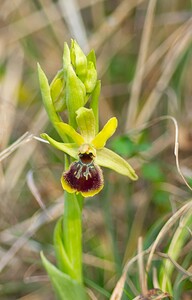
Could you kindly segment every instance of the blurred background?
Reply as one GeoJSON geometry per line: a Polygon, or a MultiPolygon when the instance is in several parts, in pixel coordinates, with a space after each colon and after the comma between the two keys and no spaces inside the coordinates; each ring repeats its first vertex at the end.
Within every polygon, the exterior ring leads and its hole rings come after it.
{"type": "MultiPolygon", "coordinates": [[[[104,169],[105,181],[105,189],[94,198],[86,199],[83,216],[84,252],[84,268],[85,280],[91,299],[108,299],[121,276],[124,264],[137,254],[138,236],[143,236],[143,247],[147,248],[153,241],[157,233],[169,216],[186,201],[190,199],[191,194],[177,171],[174,154],[175,128],[171,119],[157,119],[164,115],[170,115],[177,119],[179,128],[180,160],[181,170],[191,184],[192,151],[192,83],[192,1],[188,0],[155,1],[133,0],[29,0],[0,0],[0,177],[0,299],[5,300],[50,300],[55,299],[47,276],[42,266],[39,254],[41,250],[54,262],[52,239],[54,224],[62,213],[63,205],[63,193],[60,183],[60,177],[63,170],[63,154],[49,146],[31,138],[31,133],[37,136],[45,131],[57,139],[56,134],[50,125],[42,104],[37,74],[37,62],[40,63],[50,82],[62,65],[63,43],[74,37],[87,54],[92,48],[96,51],[98,75],[102,82],[102,93],[100,99],[100,122],[101,126],[112,116],[117,116],[119,123],[117,133],[107,145],[130,161],[140,178],[137,183],[130,183],[126,178],[104,169]]],[[[181,281],[182,273],[175,267],[171,279],[177,299],[192,300],[190,276],[181,281]]],[[[132,299],[141,293],[137,261],[131,267],[128,275],[123,299],[132,299]]],[[[184,241],[182,254],[177,258],[184,269],[190,271],[191,261],[191,230],[184,241]]],[[[163,252],[171,241],[175,228],[171,228],[158,249],[163,252]]],[[[158,271],[161,267],[162,257],[157,257],[154,263],[158,278],[158,271]]],[[[153,288],[153,274],[148,284],[153,288]]]]}

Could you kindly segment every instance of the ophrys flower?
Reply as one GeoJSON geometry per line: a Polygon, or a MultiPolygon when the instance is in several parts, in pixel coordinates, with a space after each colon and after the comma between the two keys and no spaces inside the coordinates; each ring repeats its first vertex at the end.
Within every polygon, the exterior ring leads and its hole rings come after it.
{"type": "Polygon", "coordinates": [[[103,187],[104,181],[102,171],[99,166],[107,167],[123,175],[127,176],[133,180],[137,180],[137,176],[129,163],[117,154],[104,146],[107,141],[114,133],[117,127],[117,119],[114,117],[108,121],[100,132],[96,134],[95,129],[95,118],[92,109],[82,107],[77,110],[77,115],[76,120],[80,134],[73,127],[68,124],[61,122],[54,124],[68,136],[71,141],[72,142],[66,143],[57,142],[46,134],[40,135],[52,145],[75,159],[70,166],[69,169],[64,172],[61,178],[61,182],[64,189],[70,193],[81,193],[84,197],[93,196],[99,192],[103,187]]]}

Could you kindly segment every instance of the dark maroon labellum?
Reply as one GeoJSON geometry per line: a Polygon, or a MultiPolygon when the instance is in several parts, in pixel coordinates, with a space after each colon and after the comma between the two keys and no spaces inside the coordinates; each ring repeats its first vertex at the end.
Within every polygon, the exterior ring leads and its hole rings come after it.
{"type": "Polygon", "coordinates": [[[64,172],[63,177],[64,181],[73,189],[78,192],[86,193],[90,193],[96,191],[101,189],[103,185],[103,176],[102,171],[99,166],[98,166],[94,164],[93,155],[92,153],[88,154],[84,153],[86,154],[79,154],[79,161],[72,163],[68,171],[64,172]]]}

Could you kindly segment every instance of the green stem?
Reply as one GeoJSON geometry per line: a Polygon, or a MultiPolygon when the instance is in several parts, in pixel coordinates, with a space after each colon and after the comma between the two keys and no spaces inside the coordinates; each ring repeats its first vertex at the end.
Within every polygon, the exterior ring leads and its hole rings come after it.
{"type": "Polygon", "coordinates": [[[65,192],[64,212],[63,223],[63,237],[64,245],[67,255],[75,273],[76,280],[80,283],[82,283],[82,222],[81,217],[82,219],[81,211],[76,195],[65,192]]]}

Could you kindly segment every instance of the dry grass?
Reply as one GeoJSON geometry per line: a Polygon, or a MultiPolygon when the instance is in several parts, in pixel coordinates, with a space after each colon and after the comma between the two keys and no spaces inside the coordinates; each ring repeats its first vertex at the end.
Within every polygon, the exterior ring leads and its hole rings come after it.
{"type": "Polygon", "coordinates": [[[38,0],[27,1],[19,0],[7,1],[3,0],[0,5],[0,53],[1,57],[0,72],[0,256],[0,300],[20,299],[35,300],[54,299],[52,290],[40,260],[39,251],[43,249],[53,262],[52,235],[55,221],[61,215],[63,207],[62,194],[59,178],[63,168],[63,158],[61,154],[34,138],[45,130],[55,134],[49,125],[41,100],[37,77],[36,64],[38,60],[51,80],[61,65],[63,45],[64,41],[70,42],[71,37],[76,39],[85,51],[92,48],[96,49],[98,70],[103,86],[100,104],[100,121],[102,126],[111,115],[116,115],[119,120],[119,135],[129,135],[135,144],[147,142],[150,146],[135,153],[131,160],[140,177],[138,183],[128,185],[126,180],[114,174],[105,172],[106,181],[105,190],[95,199],[88,199],[85,204],[84,215],[84,259],[86,284],[90,299],[144,299],[153,288],[163,289],[163,293],[154,299],[165,299],[167,290],[171,286],[176,294],[178,286],[182,294],[177,299],[187,300],[192,298],[191,269],[191,194],[181,175],[187,177],[190,186],[191,173],[191,151],[192,147],[191,132],[191,96],[192,92],[191,79],[191,52],[192,34],[191,3],[186,1],[163,1],[77,0],[64,1],[38,0]],[[144,173],[144,166],[158,163],[163,173],[162,177],[156,181],[144,173]],[[175,131],[165,115],[171,115],[177,120],[179,129],[179,140],[174,141],[175,131]],[[157,199],[162,191],[168,196],[166,200],[159,203],[157,199]],[[164,270],[169,270],[168,276],[164,276],[164,270]],[[178,141],[180,146],[178,163],[178,141]],[[175,146],[176,161],[173,151],[175,146]]]}

